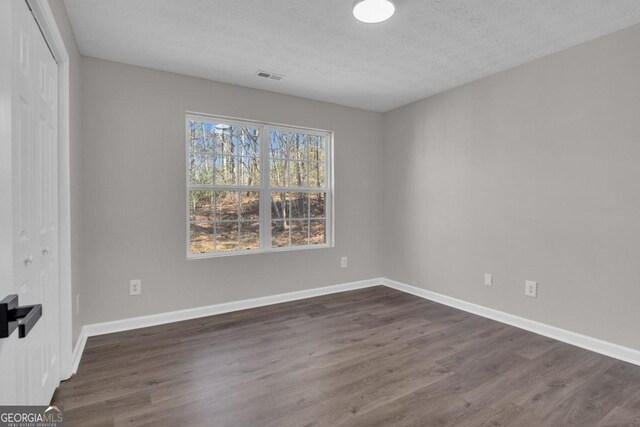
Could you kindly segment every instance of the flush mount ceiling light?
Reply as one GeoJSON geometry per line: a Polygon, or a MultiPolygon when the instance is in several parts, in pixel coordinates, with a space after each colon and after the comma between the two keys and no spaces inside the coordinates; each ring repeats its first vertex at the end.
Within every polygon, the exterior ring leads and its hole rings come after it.
{"type": "Polygon", "coordinates": [[[353,16],[360,21],[366,23],[379,23],[388,20],[395,12],[395,6],[393,2],[389,0],[357,0],[353,7],[353,16]]]}

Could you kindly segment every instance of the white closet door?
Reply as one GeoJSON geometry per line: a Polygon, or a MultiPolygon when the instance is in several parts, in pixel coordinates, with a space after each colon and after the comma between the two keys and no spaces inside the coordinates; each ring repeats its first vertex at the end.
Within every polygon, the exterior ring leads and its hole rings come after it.
{"type": "Polygon", "coordinates": [[[57,98],[57,66],[32,15],[24,1],[12,1],[13,48],[12,133],[13,227],[14,285],[13,294],[18,294],[20,306],[35,304],[43,304],[43,316],[25,338],[17,339],[17,330],[3,346],[16,345],[11,353],[15,354],[15,404],[48,404],[58,384],[60,375],[59,346],[59,327],[58,207],[57,98]]]}

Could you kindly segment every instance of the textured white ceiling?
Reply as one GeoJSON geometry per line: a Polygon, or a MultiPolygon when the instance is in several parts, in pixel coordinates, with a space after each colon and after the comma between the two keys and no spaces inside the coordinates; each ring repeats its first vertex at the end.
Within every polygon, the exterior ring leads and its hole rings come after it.
{"type": "Polygon", "coordinates": [[[385,111],[482,77],[532,60],[635,24],[640,23],[640,0],[397,0],[397,14],[390,20],[381,24],[362,24],[351,15],[353,0],[65,0],[80,51],[84,55],[371,110],[385,111]],[[258,69],[286,75],[283,81],[265,80],[254,75],[258,69]]]}

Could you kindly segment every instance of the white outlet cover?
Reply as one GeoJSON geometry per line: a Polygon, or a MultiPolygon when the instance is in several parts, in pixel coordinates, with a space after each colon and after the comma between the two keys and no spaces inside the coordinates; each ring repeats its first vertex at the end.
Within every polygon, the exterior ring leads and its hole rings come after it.
{"type": "Polygon", "coordinates": [[[525,295],[531,297],[536,298],[537,296],[537,287],[538,283],[534,281],[526,280],[525,283],[525,295]]]}
{"type": "Polygon", "coordinates": [[[341,260],[341,266],[342,268],[346,268],[348,265],[348,258],[346,257],[342,257],[341,260]]]}
{"type": "Polygon", "coordinates": [[[492,285],[492,278],[493,278],[492,274],[485,274],[484,278],[484,282],[485,286],[487,286],[491,287],[492,285]]]}
{"type": "Polygon", "coordinates": [[[135,280],[131,280],[130,283],[130,295],[140,295],[141,293],[141,280],[137,279],[135,280]]]}

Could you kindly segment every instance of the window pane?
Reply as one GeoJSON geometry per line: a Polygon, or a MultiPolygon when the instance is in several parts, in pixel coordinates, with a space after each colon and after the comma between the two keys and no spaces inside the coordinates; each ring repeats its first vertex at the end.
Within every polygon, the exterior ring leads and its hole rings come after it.
{"type": "Polygon", "coordinates": [[[213,185],[213,159],[212,157],[200,154],[191,153],[189,156],[189,180],[192,185],[213,185]]]}
{"type": "Polygon", "coordinates": [[[244,222],[240,224],[240,250],[254,250],[260,248],[260,231],[259,222],[244,222]]]}
{"type": "Polygon", "coordinates": [[[272,221],[272,247],[284,247],[289,246],[289,229],[287,221],[272,221]]]}
{"type": "Polygon", "coordinates": [[[325,162],[326,156],[326,138],[322,136],[309,135],[309,160],[319,162],[325,162]]]}
{"type": "Polygon", "coordinates": [[[289,217],[289,204],[287,201],[287,194],[283,192],[272,192],[271,197],[271,216],[273,220],[284,219],[289,217]]]}
{"type": "Polygon", "coordinates": [[[288,161],[282,160],[271,160],[270,165],[271,171],[270,169],[271,183],[270,181],[272,187],[283,187],[287,186],[287,165],[288,161]]]}
{"type": "Polygon", "coordinates": [[[324,187],[326,181],[325,176],[325,163],[311,162],[309,165],[309,187],[316,187],[320,188],[324,187]]]}
{"type": "Polygon", "coordinates": [[[309,218],[309,193],[299,192],[292,192],[288,193],[278,192],[271,192],[271,205],[272,219],[276,220],[281,219],[287,219],[291,218],[296,219],[302,219],[309,218]]]}
{"type": "Polygon", "coordinates": [[[217,252],[222,252],[237,251],[239,242],[238,239],[238,222],[229,222],[227,223],[215,223],[216,239],[215,238],[217,252]]]}
{"type": "Polygon", "coordinates": [[[208,253],[212,253],[214,248],[213,231],[213,224],[209,223],[192,223],[190,226],[190,249],[192,254],[208,253]]]}
{"type": "Polygon", "coordinates": [[[307,245],[309,241],[308,236],[308,230],[309,220],[292,220],[291,223],[291,246],[298,246],[307,245]]]}
{"type": "Polygon", "coordinates": [[[276,131],[271,131],[269,137],[270,135],[270,159],[286,159],[288,156],[289,147],[291,144],[292,138],[292,134],[288,132],[276,131]]]}
{"type": "Polygon", "coordinates": [[[240,215],[241,219],[259,219],[260,196],[260,192],[246,192],[242,191],[241,194],[241,198],[240,215]]]}
{"type": "Polygon", "coordinates": [[[191,153],[199,153],[213,155],[212,136],[211,132],[212,128],[210,124],[199,121],[189,121],[189,148],[191,153]]]}
{"type": "Polygon", "coordinates": [[[308,182],[307,179],[308,167],[308,163],[296,161],[290,161],[288,165],[289,167],[289,183],[291,187],[307,187],[308,182]]]}
{"type": "Polygon", "coordinates": [[[309,193],[310,212],[311,218],[322,218],[326,217],[326,193],[309,193]]]}
{"type": "Polygon", "coordinates": [[[219,124],[212,130],[212,147],[215,155],[222,155],[225,151],[227,149],[227,145],[231,138],[230,133],[230,129],[229,125],[219,124]]]}
{"type": "Polygon", "coordinates": [[[238,160],[238,169],[240,172],[239,185],[248,186],[260,186],[260,173],[257,158],[244,157],[240,157],[238,160]]]}
{"type": "Polygon", "coordinates": [[[213,125],[214,144],[215,153],[219,155],[235,155],[237,150],[236,146],[237,142],[233,135],[234,129],[230,124],[218,123],[213,125]]]}
{"type": "Polygon", "coordinates": [[[289,150],[289,158],[293,160],[302,161],[307,161],[308,157],[307,141],[304,134],[295,133],[290,136],[291,140],[289,150]]]}
{"type": "Polygon", "coordinates": [[[308,208],[309,206],[308,197],[307,193],[288,193],[287,197],[289,202],[290,218],[298,218],[300,219],[309,217],[309,212],[308,208]]]}
{"type": "Polygon", "coordinates": [[[189,191],[190,217],[190,221],[213,221],[213,191],[189,191]]]}
{"type": "Polygon", "coordinates": [[[215,185],[237,185],[238,181],[237,177],[238,173],[237,162],[236,158],[231,156],[217,156],[215,159],[215,185]]]}
{"type": "Polygon", "coordinates": [[[311,233],[310,244],[322,244],[326,243],[326,233],[325,224],[326,224],[325,220],[311,220],[310,223],[311,233]]]}
{"type": "Polygon", "coordinates": [[[236,133],[239,137],[238,138],[238,142],[239,146],[238,153],[241,157],[242,156],[250,157],[258,159],[259,157],[259,130],[254,128],[248,127],[240,127],[236,133]]]}
{"type": "Polygon", "coordinates": [[[215,214],[217,220],[238,220],[239,211],[240,193],[236,191],[215,191],[215,214]]]}

